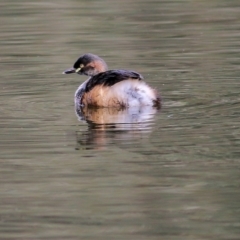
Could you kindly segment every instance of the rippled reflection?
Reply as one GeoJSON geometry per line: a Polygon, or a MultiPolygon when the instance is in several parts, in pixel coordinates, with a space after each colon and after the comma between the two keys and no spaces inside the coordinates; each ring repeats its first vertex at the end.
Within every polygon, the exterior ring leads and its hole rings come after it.
{"type": "Polygon", "coordinates": [[[150,133],[153,125],[153,119],[156,113],[159,113],[159,109],[149,106],[142,106],[130,108],[121,109],[113,108],[95,108],[81,107],[77,105],[75,107],[76,114],[79,120],[88,123],[88,129],[84,132],[79,132],[77,135],[77,140],[78,144],[82,146],[97,147],[97,148],[105,146],[109,144],[109,140],[112,141],[113,139],[123,141],[127,141],[138,138],[143,134],[150,133]]]}

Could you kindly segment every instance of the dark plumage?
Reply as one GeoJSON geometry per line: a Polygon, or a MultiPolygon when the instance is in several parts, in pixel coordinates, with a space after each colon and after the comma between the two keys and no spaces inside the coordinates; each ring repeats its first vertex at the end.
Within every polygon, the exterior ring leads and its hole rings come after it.
{"type": "Polygon", "coordinates": [[[92,77],[91,77],[86,85],[85,91],[88,92],[98,85],[109,86],[109,87],[115,84],[124,80],[131,79],[139,80],[143,80],[143,77],[139,74],[135,72],[126,70],[109,70],[105,72],[102,72],[92,77]]]}

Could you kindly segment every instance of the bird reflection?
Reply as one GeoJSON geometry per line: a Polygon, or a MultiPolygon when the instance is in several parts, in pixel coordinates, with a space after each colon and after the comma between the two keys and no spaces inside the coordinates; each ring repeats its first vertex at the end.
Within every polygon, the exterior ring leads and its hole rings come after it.
{"type": "Polygon", "coordinates": [[[76,114],[79,120],[88,123],[88,129],[85,131],[81,131],[77,132],[77,150],[82,149],[106,149],[106,147],[117,142],[120,142],[126,144],[132,142],[137,139],[145,137],[150,133],[153,125],[153,119],[155,115],[159,109],[149,106],[141,106],[129,108],[120,109],[114,108],[94,108],[82,107],[76,104],[75,107],[76,114]]]}

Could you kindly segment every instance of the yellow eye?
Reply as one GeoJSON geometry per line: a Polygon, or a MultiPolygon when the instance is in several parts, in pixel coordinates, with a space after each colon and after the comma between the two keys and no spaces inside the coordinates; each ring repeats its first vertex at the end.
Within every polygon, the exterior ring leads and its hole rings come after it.
{"type": "Polygon", "coordinates": [[[83,64],[82,64],[79,65],[81,66],[74,71],[78,73],[84,66],[83,64]]]}

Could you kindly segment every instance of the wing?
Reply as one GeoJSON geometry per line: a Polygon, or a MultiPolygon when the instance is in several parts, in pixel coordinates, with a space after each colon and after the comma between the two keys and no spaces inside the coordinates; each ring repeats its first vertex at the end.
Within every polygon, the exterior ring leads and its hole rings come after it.
{"type": "Polygon", "coordinates": [[[96,75],[91,78],[88,82],[86,86],[85,91],[88,92],[93,89],[96,85],[111,86],[119,82],[130,79],[134,79],[139,81],[143,79],[143,77],[139,74],[136,72],[125,70],[108,70],[110,71],[103,72],[96,75]]]}

